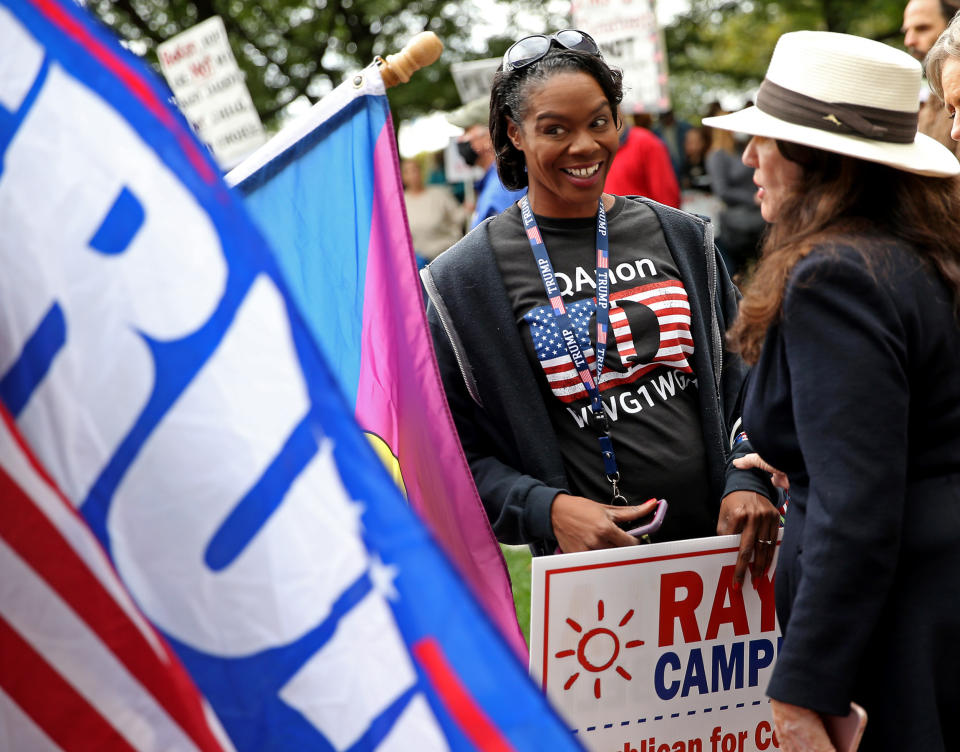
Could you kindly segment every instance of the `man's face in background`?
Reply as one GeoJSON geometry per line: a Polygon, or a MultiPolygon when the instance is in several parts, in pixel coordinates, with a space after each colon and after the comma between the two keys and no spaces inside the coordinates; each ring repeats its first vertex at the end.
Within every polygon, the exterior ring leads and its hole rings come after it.
{"type": "Polygon", "coordinates": [[[902,30],[904,34],[904,44],[915,58],[922,61],[946,26],[948,21],[943,18],[939,0],[911,0],[905,8],[902,30]]]}

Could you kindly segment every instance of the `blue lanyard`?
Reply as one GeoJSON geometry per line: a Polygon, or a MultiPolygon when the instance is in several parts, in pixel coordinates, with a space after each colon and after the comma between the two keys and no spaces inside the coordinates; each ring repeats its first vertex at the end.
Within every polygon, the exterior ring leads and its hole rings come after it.
{"type": "Polygon", "coordinates": [[[599,388],[606,353],[609,318],[609,248],[606,213],[601,199],[598,205],[596,237],[596,269],[595,274],[597,307],[596,314],[597,323],[596,376],[592,373],[569,318],[548,253],[526,195],[518,201],[524,227],[549,301],[566,349],[584,386],[591,401],[591,409],[600,431],[599,440],[607,479],[613,486],[613,503],[628,503],[620,494],[618,488],[620,477],[610,434],[607,416],[603,405],[599,388]]]}

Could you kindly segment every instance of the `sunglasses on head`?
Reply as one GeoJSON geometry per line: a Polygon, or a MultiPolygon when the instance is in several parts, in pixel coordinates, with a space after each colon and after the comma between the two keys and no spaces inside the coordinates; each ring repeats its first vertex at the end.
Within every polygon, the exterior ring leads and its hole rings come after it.
{"type": "Polygon", "coordinates": [[[543,58],[554,43],[563,48],[586,53],[597,56],[601,55],[600,50],[594,39],[584,32],[574,29],[565,29],[550,35],[534,35],[526,37],[514,43],[505,53],[502,66],[504,71],[514,71],[527,66],[543,58]]]}

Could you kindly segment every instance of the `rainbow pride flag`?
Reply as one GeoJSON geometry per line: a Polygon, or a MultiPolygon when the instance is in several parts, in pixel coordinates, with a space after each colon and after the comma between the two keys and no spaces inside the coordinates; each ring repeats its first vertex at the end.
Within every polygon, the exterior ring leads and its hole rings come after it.
{"type": "Polygon", "coordinates": [[[268,239],[293,294],[359,422],[418,512],[422,515],[519,656],[526,656],[526,647],[518,627],[505,563],[476,491],[447,406],[433,354],[405,211],[393,127],[382,79],[375,65],[355,74],[232,171],[226,179],[244,194],[246,206],[268,239]]]}

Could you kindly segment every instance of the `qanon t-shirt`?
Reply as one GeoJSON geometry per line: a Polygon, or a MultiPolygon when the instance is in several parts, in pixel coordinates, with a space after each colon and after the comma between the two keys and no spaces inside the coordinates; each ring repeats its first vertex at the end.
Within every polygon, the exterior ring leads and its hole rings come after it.
{"type": "MultiPolygon", "coordinates": [[[[656,541],[708,536],[716,533],[716,507],[710,498],[696,380],[690,367],[695,344],[690,331],[690,308],[685,290],[655,214],[645,205],[618,196],[608,215],[610,310],[607,348],[600,388],[621,475],[620,492],[634,505],[654,496],[668,499],[668,513],[656,541]]],[[[588,395],[566,350],[526,235],[516,203],[489,224],[490,241],[531,364],[537,377],[562,453],[572,493],[609,504],[612,489],[606,478],[588,395]]],[[[536,216],[574,330],[595,376],[596,302],[595,296],[596,218],[559,219],[536,216]]]]}

